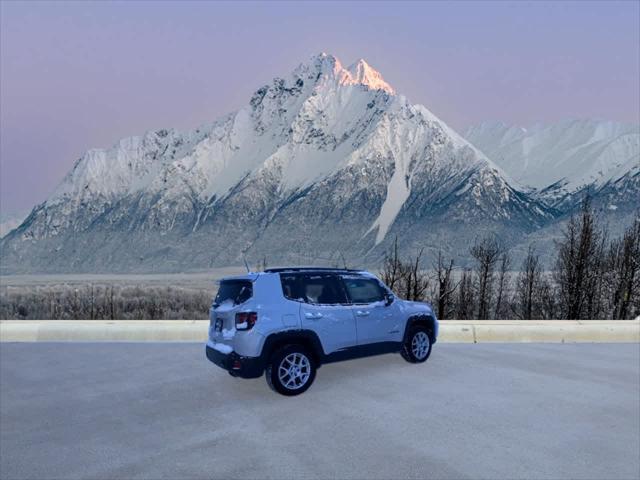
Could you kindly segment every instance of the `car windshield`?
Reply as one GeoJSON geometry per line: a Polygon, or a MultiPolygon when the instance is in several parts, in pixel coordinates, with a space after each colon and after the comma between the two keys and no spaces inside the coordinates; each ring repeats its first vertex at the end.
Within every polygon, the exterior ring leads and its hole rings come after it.
{"type": "Polygon", "coordinates": [[[226,301],[231,301],[235,304],[242,304],[252,297],[252,283],[247,280],[222,280],[220,284],[217,294],[214,300],[214,305],[218,306],[226,301]]]}

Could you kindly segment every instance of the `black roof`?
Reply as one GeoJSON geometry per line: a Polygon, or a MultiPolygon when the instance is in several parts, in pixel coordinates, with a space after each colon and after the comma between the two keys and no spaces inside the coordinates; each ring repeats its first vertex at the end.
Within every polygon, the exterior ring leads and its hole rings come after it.
{"type": "Polygon", "coordinates": [[[322,272],[345,273],[359,273],[364,270],[358,269],[335,268],[325,267],[283,267],[281,268],[269,268],[264,270],[265,273],[271,273],[294,272],[322,272]]]}

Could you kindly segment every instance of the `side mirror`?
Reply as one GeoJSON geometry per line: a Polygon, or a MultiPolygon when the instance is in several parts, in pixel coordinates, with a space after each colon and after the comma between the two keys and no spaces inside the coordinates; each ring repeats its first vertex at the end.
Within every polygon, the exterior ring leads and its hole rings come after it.
{"type": "Polygon", "coordinates": [[[391,293],[387,292],[386,294],[385,292],[385,306],[388,306],[392,304],[395,298],[395,296],[391,293]]]}

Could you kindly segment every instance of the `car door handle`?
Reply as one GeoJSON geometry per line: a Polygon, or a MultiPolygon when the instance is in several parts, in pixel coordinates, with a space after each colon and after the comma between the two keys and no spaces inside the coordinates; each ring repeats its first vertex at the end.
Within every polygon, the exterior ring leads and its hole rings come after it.
{"type": "Polygon", "coordinates": [[[358,310],[357,312],[356,310],[356,315],[359,316],[369,316],[370,314],[370,312],[368,311],[358,310]]]}
{"type": "Polygon", "coordinates": [[[323,317],[323,314],[318,312],[317,313],[309,312],[305,312],[305,317],[309,319],[319,319],[323,317]]]}

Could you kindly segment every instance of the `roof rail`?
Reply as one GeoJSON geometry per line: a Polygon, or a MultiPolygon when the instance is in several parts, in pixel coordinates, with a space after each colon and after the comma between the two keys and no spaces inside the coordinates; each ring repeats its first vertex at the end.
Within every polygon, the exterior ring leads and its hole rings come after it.
{"type": "Polygon", "coordinates": [[[271,273],[294,272],[318,271],[329,272],[361,272],[364,270],[360,269],[334,268],[330,267],[282,267],[280,268],[269,268],[264,270],[265,273],[271,273]]]}

